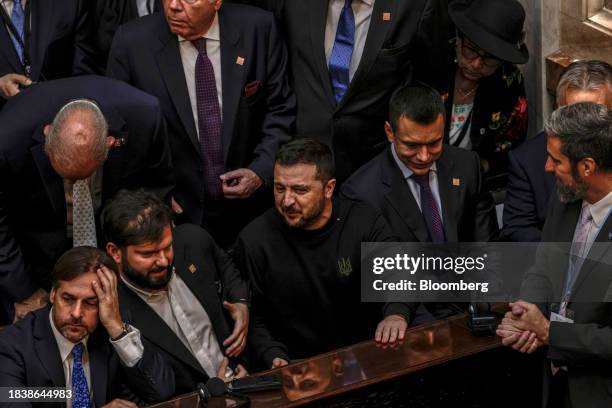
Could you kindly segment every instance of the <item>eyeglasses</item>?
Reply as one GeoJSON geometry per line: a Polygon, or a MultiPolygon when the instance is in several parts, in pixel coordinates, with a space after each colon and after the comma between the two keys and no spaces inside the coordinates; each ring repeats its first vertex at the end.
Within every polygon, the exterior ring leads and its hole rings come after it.
{"type": "Polygon", "coordinates": [[[492,68],[500,66],[503,62],[498,58],[493,56],[487,52],[478,50],[475,46],[469,45],[465,39],[461,39],[461,52],[463,57],[471,61],[472,61],[479,57],[481,58],[484,65],[492,68]]]}

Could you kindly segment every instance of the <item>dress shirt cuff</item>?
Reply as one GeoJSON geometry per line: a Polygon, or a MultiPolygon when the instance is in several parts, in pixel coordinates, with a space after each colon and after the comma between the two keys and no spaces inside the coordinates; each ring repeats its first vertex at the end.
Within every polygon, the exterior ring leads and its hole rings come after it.
{"type": "Polygon", "coordinates": [[[129,332],[121,338],[115,341],[109,340],[117,353],[123,365],[130,367],[134,367],[139,362],[143,355],[144,351],[144,347],[141,339],[140,332],[138,329],[128,324],[129,328],[129,332]]]}

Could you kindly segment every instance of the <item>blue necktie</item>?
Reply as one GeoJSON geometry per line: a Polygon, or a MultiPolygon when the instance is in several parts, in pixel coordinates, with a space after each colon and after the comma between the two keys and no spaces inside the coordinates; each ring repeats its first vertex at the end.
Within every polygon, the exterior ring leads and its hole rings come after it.
{"type": "Polygon", "coordinates": [[[72,390],[73,394],[72,399],[72,408],[89,408],[91,404],[90,403],[89,391],[82,363],[82,358],[84,347],[82,343],[78,343],[72,350],[73,361],[72,378],[72,390]]]}
{"type": "Polygon", "coordinates": [[[355,20],[351,4],[353,0],[346,0],[340,16],[335,39],[329,64],[329,70],[336,101],[338,104],[346,92],[350,83],[349,74],[350,65],[354,46],[355,28],[355,20]]]}
{"type": "MultiPolygon", "coordinates": [[[[24,11],[22,5],[21,0],[13,0],[13,7],[11,15],[11,20],[16,29],[19,34],[20,39],[23,41],[24,37],[24,30],[25,18],[24,11]]],[[[22,63],[24,58],[24,51],[19,41],[13,36],[11,36],[12,41],[19,58],[22,63]]]]}

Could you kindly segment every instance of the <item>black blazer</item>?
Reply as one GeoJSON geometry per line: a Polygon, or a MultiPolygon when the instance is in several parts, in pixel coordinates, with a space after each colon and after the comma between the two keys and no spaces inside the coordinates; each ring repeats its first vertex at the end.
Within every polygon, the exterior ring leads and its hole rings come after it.
{"type": "MultiPolygon", "coordinates": [[[[191,290],[208,314],[221,349],[223,350],[223,341],[232,333],[220,299],[226,299],[231,302],[236,302],[242,299],[248,299],[248,291],[245,283],[227,255],[219,250],[208,233],[198,226],[183,224],[173,230],[174,263],[175,271],[191,290]]],[[[121,282],[119,289],[121,312],[125,321],[141,329],[142,336],[172,364],[176,377],[176,393],[180,394],[194,391],[198,382],[206,382],[208,376],[191,353],[158,315],[136,294],[121,282]]]]}
{"type": "Polygon", "coordinates": [[[541,238],[541,232],[544,224],[550,196],[553,192],[555,183],[555,174],[544,172],[547,156],[546,142],[547,142],[546,134],[543,132],[528,140],[514,150],[509,152],[509,169],[508,184],[503,213],[503,228],[500,234],[502,240],[521,242],[539,242],[541,238]]]}
{"type": "MultiPolygon", "coordinates": [[[[574,313],[574,324],[551,322],[549,336],[549,346],[545,349],[547,358],[544,370],[544,380],[543,407],[547,407],[551,360],[558,366],[567,366],[568,390],[571,407],[612,407],[612,367],[611,363],[612,349],[612,304],[609,297],[612,280],[610,269],[612,262],[612,217],[608,217],[597,236],[577,277],[568,306],[574,313]]],[[[542,235],[542,241],[546,247],[541,245],[535,267],[527,273],[521,288],[522,298],[539,304],[546,318],[557,309],[562,296],[568,265],[568,255],[575,228],[581,211],[581,200],[566,204],[561,203],[554,195],[551,200],[542,235]]]]}
{"type": "MultiPolygon", "coordinates": [[[[98,71],[94,58],[90,17],[85,0],[64,0],[60,1],[46,0],[29,0],[30,4],[31,24],[31,29],[29,53],[31,62],[31,79],[35,81],[57,79],[75,74],[94,73],[98,71]]],[[[2,23],[0,27],[0,76],[11,73],[26,74],[15,50],[7,27],[2,23]]],[[[5,101],[0,97],[0,109],[5,101]]]]}
{"type": "Polygon", "coordinates": [[[291,0],[242,0],[251,3],[258,4],[274,12],[282,24],[289,47],[292,82],[297,98],[297,135],[305,137],[310,137],[323,141],[333,148],[336,166],[336,178],[342,184],[354,171],[384,149],[386,142],[384,123],[388,118],[388,102],[393,91],[401,84],[412,81],[413,64],[422,65],[427,73],[444,73],[447,30],[445,2],[437,0],[379,0],[375,2],[364,51],[357,71],[342,101],[336,103],[326,61],[324,46],[328,0],[295,1],[291,0]]]}
{"type": "MultiPolygon", "coordinates": [[[[102,65],[105,70],[108,55],[114,35],[119,26],[135,19],[139,18],[137,4],[137,0],[90,0],[90,9],[93,14],[94,25],[96,29],[95,36],[95,43],[101,59],[102,65]]],[[[161,0],[152,0],[153,12],[157,12],[162,10],[161,0]]]]}
{"type": "MultiPolygon", "coordinates": [[[[450,242],[486,242],[496,238],[498,230],[492,198],[485,186],[478,157],[475,153],[450,146],[444,146],[443,153],[437,161],[439,191],[442,205],[442,215],[446,239],[450,242]]],[[[382,213],[390,226],[395,237],[404,242],[431,242],[425,221],[401,171],[393,158],[391,147],[387,149],[360,169],[342,186],[341,193],[348,198],[366,202],[382,213]]]]}
{"type": "MultiPolygon", "coordinates": [[[[121,364],[120,360],[109,341],[109,336],[102,326],[97,328],[89,337],[87,345],[90,361],[91,386],[94,398],[92,402],[98,408],[115,398],[138,400],[143,399],[148,402],[159,402],[167,399],[174,393],[174,374],[169,364],[144,342],[144,354],[135,366],[130,368],[121,364]]],[[[28,314],[23,320],[0,331],[0,384],[4,387],[66,387],[65,378],[58,346],[50,326],[49,311],[48,307],[28,314]]],[[[64,402],[48,402],[33,405],[52,408],[66,407],[64,402]]],[[[0,407],[14,406],[14,404],[0,403],[0,407]]],[[[33,406],[30,404],[17,404],[21,406],[33,406]]]]}
{"type": "Polygon", "coordinates": [[[49,288],[49,274],[55,262],[66,249],[66,210],[63,180],[53,169],[43,149],[44,138],[41,127],[51,122],[61,106],[71,100],[81,97],[96,100],[110,123],[110,133],[118,138],[118,143],[111,149],[102,169],[102,204],[120,189],[146,188],[163,197],[168,196],[172,188],[172,173],[167,138],[159,104],[155,98],[116,80],[93,76],[82,76],[35,84],[11,99],[0,114],[0,222],[0,297],[5,297],[14,302],[24,299],[40,287],[49,288]]]}
{"type": "MultiPolygon", "coordinates": [[[[273,16],[269,13],[244,5],[224,4],[218,13],[221,39],[221,59],[223,110],[223,150],[226,170],[248,167],[267,182],[271,181],[274,160],[279,143],[287,140],[294,122],[295,100],[285,75],[287,59],[285,46],[275,26],[273,16]],[[254,93],[246,92],[247,86],[255,89],[254,93]]],[[[159,98],[168,126],[170,144],[174,160],[177,184],[173,193],[175,200],[185,209],[185,222],[202,224],[205,201],[202,158],[178,45],[178,37],[171,33],[162,13],[158,13],[135,20],[119,28],[113,41],[108,64],[108,75],[126,82],[159,98]]],[[[248,211],[250,199],[246,201],[243,209],[248,211]]]]}

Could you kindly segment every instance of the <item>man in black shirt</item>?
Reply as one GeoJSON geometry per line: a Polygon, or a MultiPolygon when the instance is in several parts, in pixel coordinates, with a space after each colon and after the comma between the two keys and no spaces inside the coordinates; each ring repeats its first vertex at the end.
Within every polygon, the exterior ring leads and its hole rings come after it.
{"type": "MultiPolygon", "coordinates": [[[[279,150],[274,167],[274,187],[275,207],[254,220],[240,233],[235,251],[235,258],[238,268],[249,275],[252,287],[252,326],[250,330],[250,343],[257,359],[268,367],[278,367],[286,364],[291,359],[307,357],[370,338],[380,317],[380,308],[375,304],[360,303],[360,242],[393,241],[390,231],[383,218],[367,205],[333,197],[336,181],[333,177],[334,166],[331,151],[325,144],[308,139],[297,139],[286,144],[279,150]]],[[[385,326],[402,317],[389,315],[379,326],[385,326]]]]}

